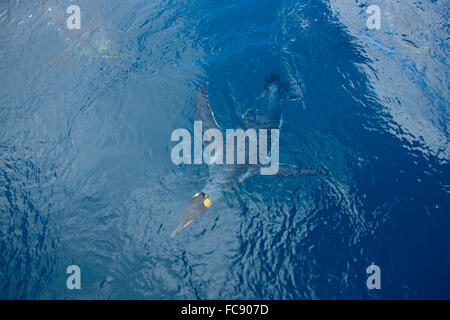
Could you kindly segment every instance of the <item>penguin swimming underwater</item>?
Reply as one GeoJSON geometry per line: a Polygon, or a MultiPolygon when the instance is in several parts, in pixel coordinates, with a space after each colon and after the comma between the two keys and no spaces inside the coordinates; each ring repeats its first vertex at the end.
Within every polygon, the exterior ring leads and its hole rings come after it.
{"type": "MultiPolygon", "coordinates": [[[[186,227],[193,222],[194,219],[203,214],[212,206],[212,199],[217,199],[222,192],[254,176],[260,175],[260,171],[261,165],[249,164],[209,164],[209,178],[205,186],[202,191],[195,194],[188,203],[184,211],[184,218],[177,228],[172,232],[171,236],[174,237],[186,227]]],[[[265,129],[280,128],[282,120],[282,101],[287,92],[280,82],[279,75],[272,73],[266,78],[264,94],[262,96],[256,107],[249,110],[242,116],[241,128],[265,129]]],[[[209,104],[207,91],[205,86],[200,86],[195,97],[195,121],[202,121],[202,134],[209,129],[215,129],[222,130],[215,120],[209,104]]],[[[282,165],[280,164],[276,175],[280,177],[307,176],[313,176],[328,175],[328,169],[299,168],[291,165],[282,165]]],[[[203,141],[205,148],[210,142],[203,141]]],[[[248,155],[248,151],[244,154],[248,155]]]]}

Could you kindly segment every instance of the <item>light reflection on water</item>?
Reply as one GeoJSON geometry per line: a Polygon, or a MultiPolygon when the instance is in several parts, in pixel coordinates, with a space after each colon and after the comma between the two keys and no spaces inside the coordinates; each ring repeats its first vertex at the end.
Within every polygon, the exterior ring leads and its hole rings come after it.
{"type": "Polygon", "coordinates": [[[381,5],[387,24],[375,33],[365,29],[365,10],[351,2],[335,1],[240,1],[227,6],[215,1],[114,2],[110,1],[79,1],[82,12],[82,30],[65,29],[65,8],[60,1],[5,1],[0,6],[0,149],[0,268],[1,298],[39,299],[104,298],[132,299],[261,298],[289,299],[310,298],[448,298],[450,257],[445,254],[448,241],[448,71],[446,33],[440,27],[448,21],[441,3],[425,1],[423,11],[409,4],[381,5]],[[179,222],[187,200],[202,188],[209,175],[206,166],[174,166],[170,160],[170,133],[177,128],[193,128],[194,93],[200,84],[208,84],[211,106],[219,123],[226,128],[236,127],[239,117],[260,97],[265,76],[274,69],[290,84],[292,96],[285,101],[280,146],[281,162],[302,165],[326,165],[330,170],[331,176],[284,179],[260,176],[239,185],[174,240],[169,235],[179,222]],[[375,292],[366,290],[366,267],[377,262],[383,273],[383,290],[375,292]],[[82,271],[82,291],[66,290],[66,271],[67,265],[78,264],[82,271]],[[426,36],[404,16],[412,17],[427,30],[426,36]]]}

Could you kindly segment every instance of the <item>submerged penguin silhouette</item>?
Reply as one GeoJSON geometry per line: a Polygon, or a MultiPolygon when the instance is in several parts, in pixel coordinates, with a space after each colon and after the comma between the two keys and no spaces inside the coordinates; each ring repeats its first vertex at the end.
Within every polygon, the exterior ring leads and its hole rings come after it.
{"type": "MultiPolygon", "coordinates": [[[[213,201],[219,197],[223,191],[227,190],[249,178],[260,175],[260,171],[261,165],[249,164],[209,164],[209,178],[205,186],[202,191],[197,193],[191,198],[186,207],[184,213],[184,218],[177,228],[172,232],[171,236],[174,237],[186,227],[192,223],[194,219],[206,212],[211,206],[213,201]]],[[[255,108],[250,109],[243,115],[240,127],[243,129],[251,128],[256,129],[279,129],[281,124],[282,110],[282,102],[287,93],[286,86],[281,85],[279,75],[272,73],[266,79],[263,93],[255,108]]],[[[222,131],[216,122],[209,105],[207,92],[205,86],[201,86],[198,90],[195,97],[195,121],[202,121],[202,135],[206,130],[214,128],[222,131]]],[[[291,165],[284,165],[280,164],[276,176],[282,177],[305,176],[313,176],[328,175],[328,169],[299,168],[291,165]]],[[[202,141],[205,147],[211,142],[202,141]]],[[[246,155],[249,155],[246,149],[246,155]]]]}

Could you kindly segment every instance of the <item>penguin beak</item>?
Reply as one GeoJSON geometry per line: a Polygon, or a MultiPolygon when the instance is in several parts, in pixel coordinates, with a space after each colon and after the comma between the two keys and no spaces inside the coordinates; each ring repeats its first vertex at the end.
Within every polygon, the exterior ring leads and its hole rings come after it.
{"type": "Polygon", "coordinates": [[[176,236],[177,234],[181,232],[181,230],[188,226],[189,224],[193,222],[193,220],[189,220],[188,222],[184,223],[183,222],[172,232],[171,236],[172,238],[176,236]]]}
{"type": "Polygon", "coordinates": [[[176,229],[172,232],[171,236],[174,237],[190,224],[192,223],[195,218],[201,215],[208,210],[211,205],[211,201],[206,193],[201,192],[194,195],[189,202],[186,207],[184,213],[184,219],[176,229]]]}

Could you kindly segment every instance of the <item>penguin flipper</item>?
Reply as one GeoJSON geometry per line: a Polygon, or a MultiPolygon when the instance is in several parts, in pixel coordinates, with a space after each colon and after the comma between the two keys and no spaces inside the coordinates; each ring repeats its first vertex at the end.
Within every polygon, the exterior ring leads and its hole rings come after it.
{"type": "Polygon", "coordinates": [[[305,167],[300,168],[292,165],[280,165],[279,168],[278,172],[276,175],[280,177],[284,177],[305,176],[315,176],[328,175],[329,173],[328,169],[324,168],[325,169],[317,169],[313,168],[305,167]]]}
{"type": "Polygon", "coordinates": [[[217,123],[211,110],[208,99],[208,94],[205,85],[201,85],[198,89],[195,96],[195,121],[202,121],[203,132],[209,129],[217,129],[221,131],[221,129],[217,123]]]}

